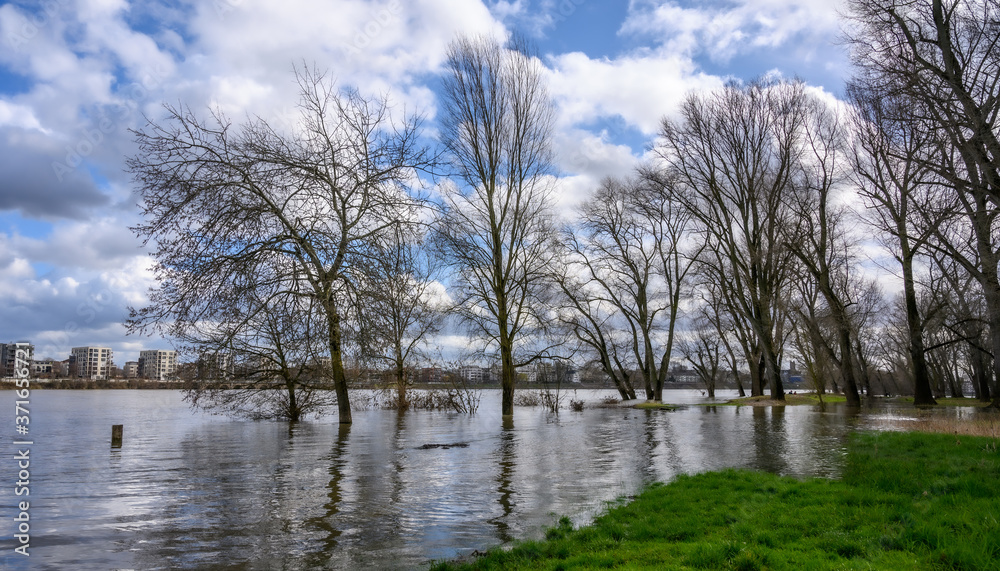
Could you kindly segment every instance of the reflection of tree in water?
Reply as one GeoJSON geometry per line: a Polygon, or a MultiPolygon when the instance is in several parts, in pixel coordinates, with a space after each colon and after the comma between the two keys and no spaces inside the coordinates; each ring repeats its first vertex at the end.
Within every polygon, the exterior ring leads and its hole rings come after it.
{"type": "Polygon", "coordinates": [[[504,417],[498,450],[499,468],[497,479],[498,502],[502,510],[502,514],[488,521],[497,528],[497,537],[504,543],[508,543],[514,540],[508,520],[513,513],[516,504],[513,500],[514,493],[512,482],[516,461],[515,447],[516,443],[512,417],[504,417]]]}
{"type": "Polygon", "coordinates": [[[117,549],[134,551],[134,567],[147,569],[206,567],[217,569],[272,568],[311,550],[311,535],[302,532],[303,512],[318,503],[296,483],[301,474],[299,458],[311,458],[318,435],[313,427],[300,425],[290,428],[268,423],[242,425],[253,434],[244,439],[233,439],[233,425],[210,426],[191,433],[176,445],[177,456],[165,460],[174,463],[173,469],[156,468],[157,481],[146,486],[145,505],[155,505],[148,513],[119,518],[118,531],[127,533],[128,540],[120,542],[117,549]]]}
{"type": "Polygon", "coordinates": [[[327,500],[317,515],[304,521],[306,525],[319,531],[323,536],[321,540],[322,550],[313,550],[305,559],[305,564],[310,568],[322,567],[335,551],[342,531],[336,526],[337,518],[343,498],[342,484],[344,477],[344,468],[347,463],[347,453],[351,424],[339,424],[337,439],[328,458],[330,479],[326,487],[327,491],[327,500]]]}
{"type": "Polygon", "coordinates": [[[785,456],[788,450],[788,437],[785,419],[785,406],[753,406],[753,429],[754,457],[750,467],[756,469],[779,474],[788,474],[788,464],[785,456]]]}

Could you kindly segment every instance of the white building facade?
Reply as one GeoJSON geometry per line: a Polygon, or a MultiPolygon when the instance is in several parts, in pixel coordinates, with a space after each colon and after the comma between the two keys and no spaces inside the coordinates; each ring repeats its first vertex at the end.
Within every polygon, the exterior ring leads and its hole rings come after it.
{"type": "Polygon", "coordinates": [[[155,380],[165,380],[174,376],[177,370],[177,352],[173,350],[142,350],[140,354],[138,362],[139,375],[144,378],[155,380]]]}
{"type": "Polygon", "coordinates": [[[100,380],[107,379],[113,365],[113,352],[111,348],[107,347],[100,347],[89,346],[85,347],[74,347],[71,351],[71,367],[75,367],[75,376],[95,380],[100,380]]]}

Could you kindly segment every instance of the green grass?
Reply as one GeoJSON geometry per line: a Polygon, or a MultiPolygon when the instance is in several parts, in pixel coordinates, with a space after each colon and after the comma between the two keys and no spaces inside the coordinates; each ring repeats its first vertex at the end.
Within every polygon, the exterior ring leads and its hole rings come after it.
{"type": "Polygon", "coordinates": [[[679,477],[670,484],[655,484],[627,504],[615,506],[588,526],[574,529],[566,517],[546,533],[546,540],[523,542],[508,550],[494,549],[472,562],[440,562],[432,570],[454,569],[731,569],[736,570],[891,569],[997,569],[1000,558],[1000,459],[995,439],[923,433],[859,433],[851,436],[843,479],[798,479],[742,470],[731,470],[679,477]]]}

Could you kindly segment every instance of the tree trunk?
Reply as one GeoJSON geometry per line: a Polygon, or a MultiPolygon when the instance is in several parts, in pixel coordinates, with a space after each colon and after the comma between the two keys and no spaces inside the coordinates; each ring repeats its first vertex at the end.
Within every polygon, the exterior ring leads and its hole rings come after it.
{"type": "MultiPolygon", "coordinates": [[[[976,196],[976,210],[972,223],[976,234],[977,250],[979,255],[981,272],[979,276],[986,304],[991,345],[993,356],[993,377],[1000,380],[1000,277],[998,277],[998,259],[993,249],[992,224],[992,218],[987,211],[987,199],[983,196],[976,196]]],[[[1000,408],[1000,393],[994,391],[991,408],[1000,408]]]]}
{"type": "Polygon", "coordinates": [[[936,401],[933,396],[925,353],[925,348],[922,337],[922,327],[916,297],[912,266],[912,261],[904,249],[902,268],[903,274],[904,296],[909,340],[908,348],[914,375],[914,405],[937,405],[936,401]]]}
{"type": "Polygon", "coordinates": [[[986,361],[988,357],[987,354],[976,347],[972,348],[973,355],[972,362],[974,374],[976,398],[980,401],[985,402],[990,402],[991,398],[990,381],[989,369],[986,361]]]}
{"type": "Polygon", "coordinates": [[[512,341],[502,337],[500,342],[501,362],[502,413],[502,416],[509,417],[513,415],[513,400],[516,377],[516,371],[514,366],[512,341]]]}
{"type": "Polygon", "coordinates": [[[289,403],[288,411],[289,421],[292,422],[296,422],[300,420],[301,412],[300,408],[297,403],[296,392],[296,384],[292,381],[286,380],[286,389],[288,393],[289,403]]]}
{"type": "Polygon", "coordinates": [[[405,374],[404,361],[401,347],[397,344],[395,351],[395,372],[397,396],[397,410],[406,410],[409,406],[407,394],[407,390],[405,374]]]}
{"type": "Polygon", "coordinates": [[[782,379],[781,381],[780,370],[776,354],[769,346],[765,346],[764,356],[768,380],[770,387],[771,399],[781,401],[785,400],[782,379]]]}
{"type": "Polygon", "coordinates": [[[841,374],[844,384],[844,391],[847,403],[847,406],[857,407],[861,404],[856,382],[855,377],[855,369],[853,355],[853,345],[850,336],[850,329],[841,324],[838,333],[838,341],[840,346],[841,356],[841,374]]]}
{"type": "Polygon", "coordinates": [[[352,424],[352,413],[349,398],[346,378],[344,370],[341,346],[342,340],[340,325],[340,316],[329,301],[326,308],[330,342],[331,374],[337,398],[339,424],[344,425],[352,424]]]}
{"type": "Polygon", "coordinates": [[[751,396],[763,396],[763,380],[765,372],[765,361],[762,353],[757,358],[757,363],[751,365],[750,369],[751,377],[751,396]]]}

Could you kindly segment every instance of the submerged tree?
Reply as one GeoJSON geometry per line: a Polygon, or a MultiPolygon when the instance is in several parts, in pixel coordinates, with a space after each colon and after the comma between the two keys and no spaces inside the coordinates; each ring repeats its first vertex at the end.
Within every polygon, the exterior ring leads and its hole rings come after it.
{"type": "Polygon", "coordinates": [[[325,343],[325,327],[308,298],[279,297],[269,302],[263,299],[250,299],[253,293],[241,292],[240,299],[231,303],[231,311],[212,322],[203,321],[185,330],[183,334],[189,351],[199,355],[198,378],[185,389],[185,398],[195,406],[211,411],[255,419],[279,419],[297,421],[311,413],[321,413],[335,401],[330,395],[330,380],[325,343]]]}
{"type": "Polygon", "coordinates": [[[416,202],[411,190],[415,170],[428,166],[432,158],[417,142],[417,121],[393,122],[386,99],[367,99],[353,91],[341,91],[319,73],[307,70],[296,73],[301,93],[299,124],[293,132],[281,132],[260,117],[249,117],[238,126],[216,110],[206,121],[187,108],[166,107],[166,118],[135,133],[140,152],[127,163],[137,185],[143,221],[132,230],[154,249],[156,285],[147,306],[132,310],[128,324],[130,332],[158,331],[178,338],[230,311],[235,291],[251,292],[266,305],[279,308],[297,298],[309,299],[323,319],[328,373],[337,398],[340,423],[349,424],[352,419],[343,362],[343,321],[350,310],[356,276],[377,244],[410,216],[416,202]]]}
{"type": "Polygon", "coordinates": [[[693,261],[681,248],[690,215],[671,201],[669,189],[655,178],[637,178],[625,180],[607,179],[592,197],[583,204],[577,227],[564,232],[563,247],[567,253],[558,281],[566,299],[566,319],[577,337],[596,352],[602,367],[620,389],[629,386],[626,368],[635,368],[642,379],[648,400],[662,400],[663,384],[667,377],[681,302],[686,293],[686,280],[693,261]]]}
{"type": "Polygon", "coordinates": [[[415,360],[421,356],[430,337],[439,331],[445,316],[445,297],[442,286],[437,280],[440,269],[439,263],[427,251],[422,226],[398,227],[392,237],[378,245],[374,256],[365,263],[366,270],[359,286],[359,301],[363,308],[359,313],[363,334],[360,340],[361,352],[375,364],[389,364],[396,394],[395,405],[396,410],[406,410],[410,404],[408,389],[414,380],[410,376],[415,360]]]}
{"type": "Polygon", "coordinates": [[[460,316],[499,353],[503,416],[512,415],[516,368],[534,361],[545,352],[528,340],[546,324],[551,288],[548,277],[553,253],[551,243],[550,191],[552,106],[544,85],[541,64],[516,41],[505,44],[489,37],[460,37],[451,43],[447,57],[447,70],[443,85],[442,126],[443,140],[462,185],[444,187],[444,212],[438,228],[437,241],[456,271],[456,308],[460,316]]]}

